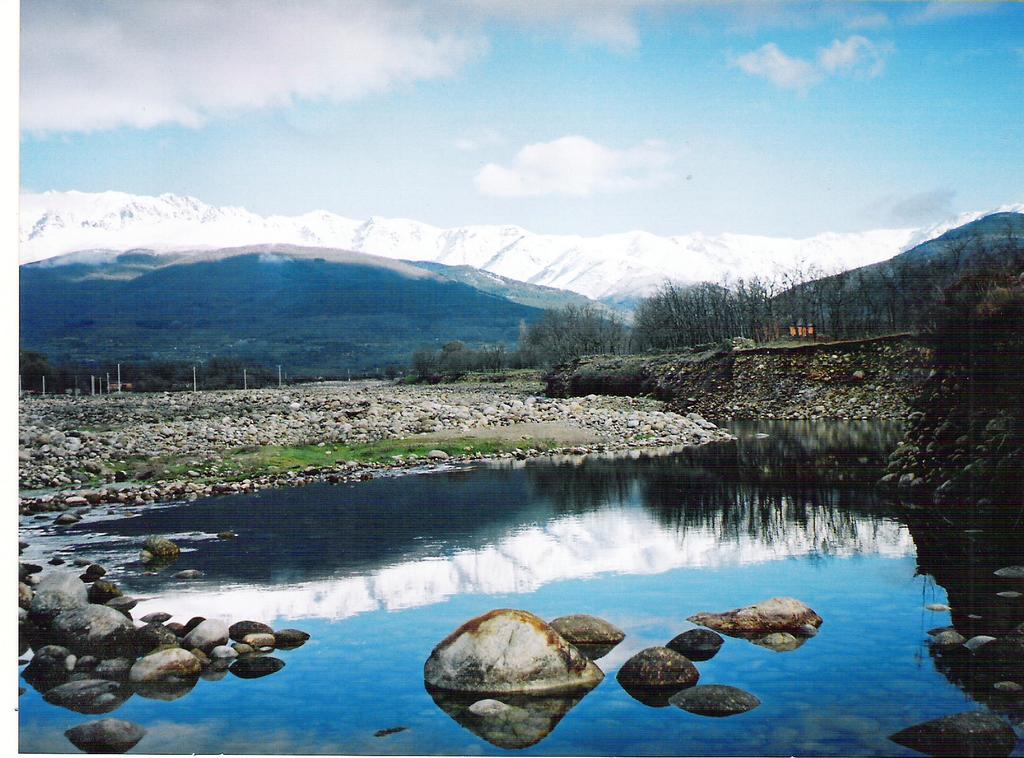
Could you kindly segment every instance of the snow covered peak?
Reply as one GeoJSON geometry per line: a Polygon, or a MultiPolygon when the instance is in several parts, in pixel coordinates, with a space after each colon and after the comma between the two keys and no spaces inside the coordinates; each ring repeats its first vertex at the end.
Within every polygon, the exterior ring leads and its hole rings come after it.
{"type": "MultiPolygon", "coordinates": [[[[535,234],[514,225],[463,227],[444,230],[415,220],[374,217],[361,222],[320,210],[294,217],[257,215],[239,207],[215,207],[193,197],[165,194],[156,197],[114,192],[50,192],[22,194],[20,217],[20,261],[25,264],[76,251],[145,248],[158,252],[211,249],[268,243],[346,249],[389,258],[470,266],[517,280],[574,291],[593,298],[620,300],[649,294],[667,280],[683,283],[764,276],[795,265],[829,272],[879,262],[986,213],[970,213],[923,229],[888,229],[851,233],[826,233],[803,239],[778,238],[750,235],[696,233],[666,237],[635,231],[591,237],[535,234]]],[[[1024,205],[1012,205],[997,210],[1024,211],[1024,205]]]]}

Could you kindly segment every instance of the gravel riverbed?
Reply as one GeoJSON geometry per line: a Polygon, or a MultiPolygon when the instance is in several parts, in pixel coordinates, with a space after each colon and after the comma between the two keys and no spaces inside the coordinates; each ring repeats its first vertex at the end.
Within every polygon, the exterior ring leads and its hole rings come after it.
{"type": "Polygon", "coordinates": [[[593,396],[553,400],[540,395],[540,385],[457,384],[422,386],[375,382],[336,382],[271,389],[78,397],[28,397],[21,399],[19,418],[19,474],[21,513],[73,510],[103,503],[141,504],[278,485],[368,478],[381,471],[498,457],[521,458],[557,452],[586,452],[658,446],[698,445],[732,438],[696,413],[682,414],[667,411],[660,401],[642,398],[593,396]],[[425,455],[395,455],[385,462],[337,459],[327,464],[282,470],[241,470],[231,464],[238,453],[256,454],[264,448],[317,447],[332,453],[333,448],[378,443],[391,439],[449,448],[449,453],[436,448],[425,455]],[[497,442],[502,452],[480,452],[472,442],[497,442]],[[470,442],[453,452],[452,442],[470,442]]]}

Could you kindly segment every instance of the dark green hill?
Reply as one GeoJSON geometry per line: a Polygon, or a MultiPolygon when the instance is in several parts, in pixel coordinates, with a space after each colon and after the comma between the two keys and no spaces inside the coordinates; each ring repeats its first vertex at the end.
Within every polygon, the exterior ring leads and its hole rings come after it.
{"type": "Polygon", "coordinates": [[[415,348],[458,339],[469,345],[515,342],[521,322],[534,320],[541,311],[398,262],[350,252],[283,246],[264,246],[203,253],[155,255],[142,250],[123,254],[78,254],[20,267],[21,348],[43,352],[55,361],[152,360],[202,360],[214,355],[231,356],[266,364],[282,363],[293,374],[343,374],[403,364],[415,348]]]}

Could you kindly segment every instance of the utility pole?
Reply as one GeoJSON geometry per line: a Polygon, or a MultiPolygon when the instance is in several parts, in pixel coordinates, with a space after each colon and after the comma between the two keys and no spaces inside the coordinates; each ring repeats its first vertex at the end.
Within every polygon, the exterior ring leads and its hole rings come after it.
{"type": "Polygon", "coordinates": [[[110,392],[110,376],[109,371],[105,373],[106,379],[107,393],[109,396],[110,392]]]}
{"type": "Polygon", "coordinates": [[[279,389],[282,387],[282,369],[280,364],[279,363],[277,367],[278,369],[278,375],[279,383],[278,381],[279,389]]]}
{"type": "Polygon", "coordinates": [[[118,391],[119,395],[122,391],[121,370],[121,365],[119,362],[117,365],[117,371],[118,391]]]}
{"type": "Polygon", "coordinates": [[[95,396],[95,375],[90,375],[91,391],[91,395],[95,396]]]}
{"type": "Polygon", "coordinates": [[[192,368],[193,374],[193,393],[197,392],[197,379],[196,368],[194,364],[192,368]]]}
{"type": "Polygon", "coordinates": [[[78,379],[78,375],[76,374],[74,378],[74,395],[76,398],[79,394],[78,379]]]}
{"type": "Polygon", "coordinates": [[[243,389],[247,391],[247,371],[244,367],[243,370],[243,389]]]}
{"type": "Polygon", "coordinates": [[[45,397],[46,395],[46,382],[45,375],[43,375],[42,378],[42,396],[45,397]]]}
{"type": "Polygon", "coordinates": [[[21,397],[23,393],[22,384],[22,376],[19,372],[18,379],[18,383],[19,387],[18,394],[19,392],[19,397],[21,397]]]}

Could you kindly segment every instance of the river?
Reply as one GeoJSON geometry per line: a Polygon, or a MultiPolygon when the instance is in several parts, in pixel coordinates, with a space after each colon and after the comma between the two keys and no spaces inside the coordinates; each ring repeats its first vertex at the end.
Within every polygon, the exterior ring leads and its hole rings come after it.
{"type": "MultiPolygon", "coordinates": [[[[140,598],[134,617],[165,610],[181,623],[196,615],[303,629],[313,636],[303,647],[273,654],[286,664],[272,675],[248,680],[220,671],[168,701],[134,695],[109,716],[140,723],[149,732],[133,751],[152,753],[496,754],[510,751],[556,755],[914,755],[885,737],[920,721],[986,705],[1019,720],[1018,707],[994,701],[951,662],[933,655],[926,630],[954,622],[949,612],[926,610],[958,593],[956,608],[992,608],[996,587],[961,576],[944,566],[947,544],[936,549],[934,526],[879,497],[872,485],[900,434],[898,426],[864,422],[731,422],[737,442],[700,448],[472,465],[343,485],[318,485],[117,511],[66,528],[23,519],[24,559],[44,563],[53,553],[83,555],[106,566],[125,593],[140,598]],[[520,704],[532,714],[517,735],[496,734],[466,716],[460,704],[433,698],[423,687],[422,666],[434,645],[465,620],[494,608],[522,608],[547,619],[580,612],[605,618],[626,631],[626,640],[597,662],[607,678],[582,698],[549,698],[520,704]],[[693,627],[685,618],[700,611],[722,611],[775,596],[796,596],[824,617],[820,633],[793,651],[779,652],[730,637],[715,658],[697,664],[701,684],[729,684],[756,694],[762,706],[738,717],[716,719],[641,704],[620,687],[613,674],[630,656],[693,627]],[[169,536],[185,550],[173,567],[149,576],[137,559],[142,540],[149,534],[169,536]],[[184,583],[169,576],[180,569],[199,569],[204,577],[184,583]],[[216,539],[226,529],[238,533],[237,540],[216,539]]],[[[48,704],[27,684],[20,704],[20,749],[24,752],[75,752],[63,730],[94,718],[48,704]]],[[[980,562],[997,566],[1012,551],[997,534],[952,535],[954,544],[997,545],[980,562]]],[[[1024,620],[1019,597],[998,606],[1007,619],[1024,620]]]]}

